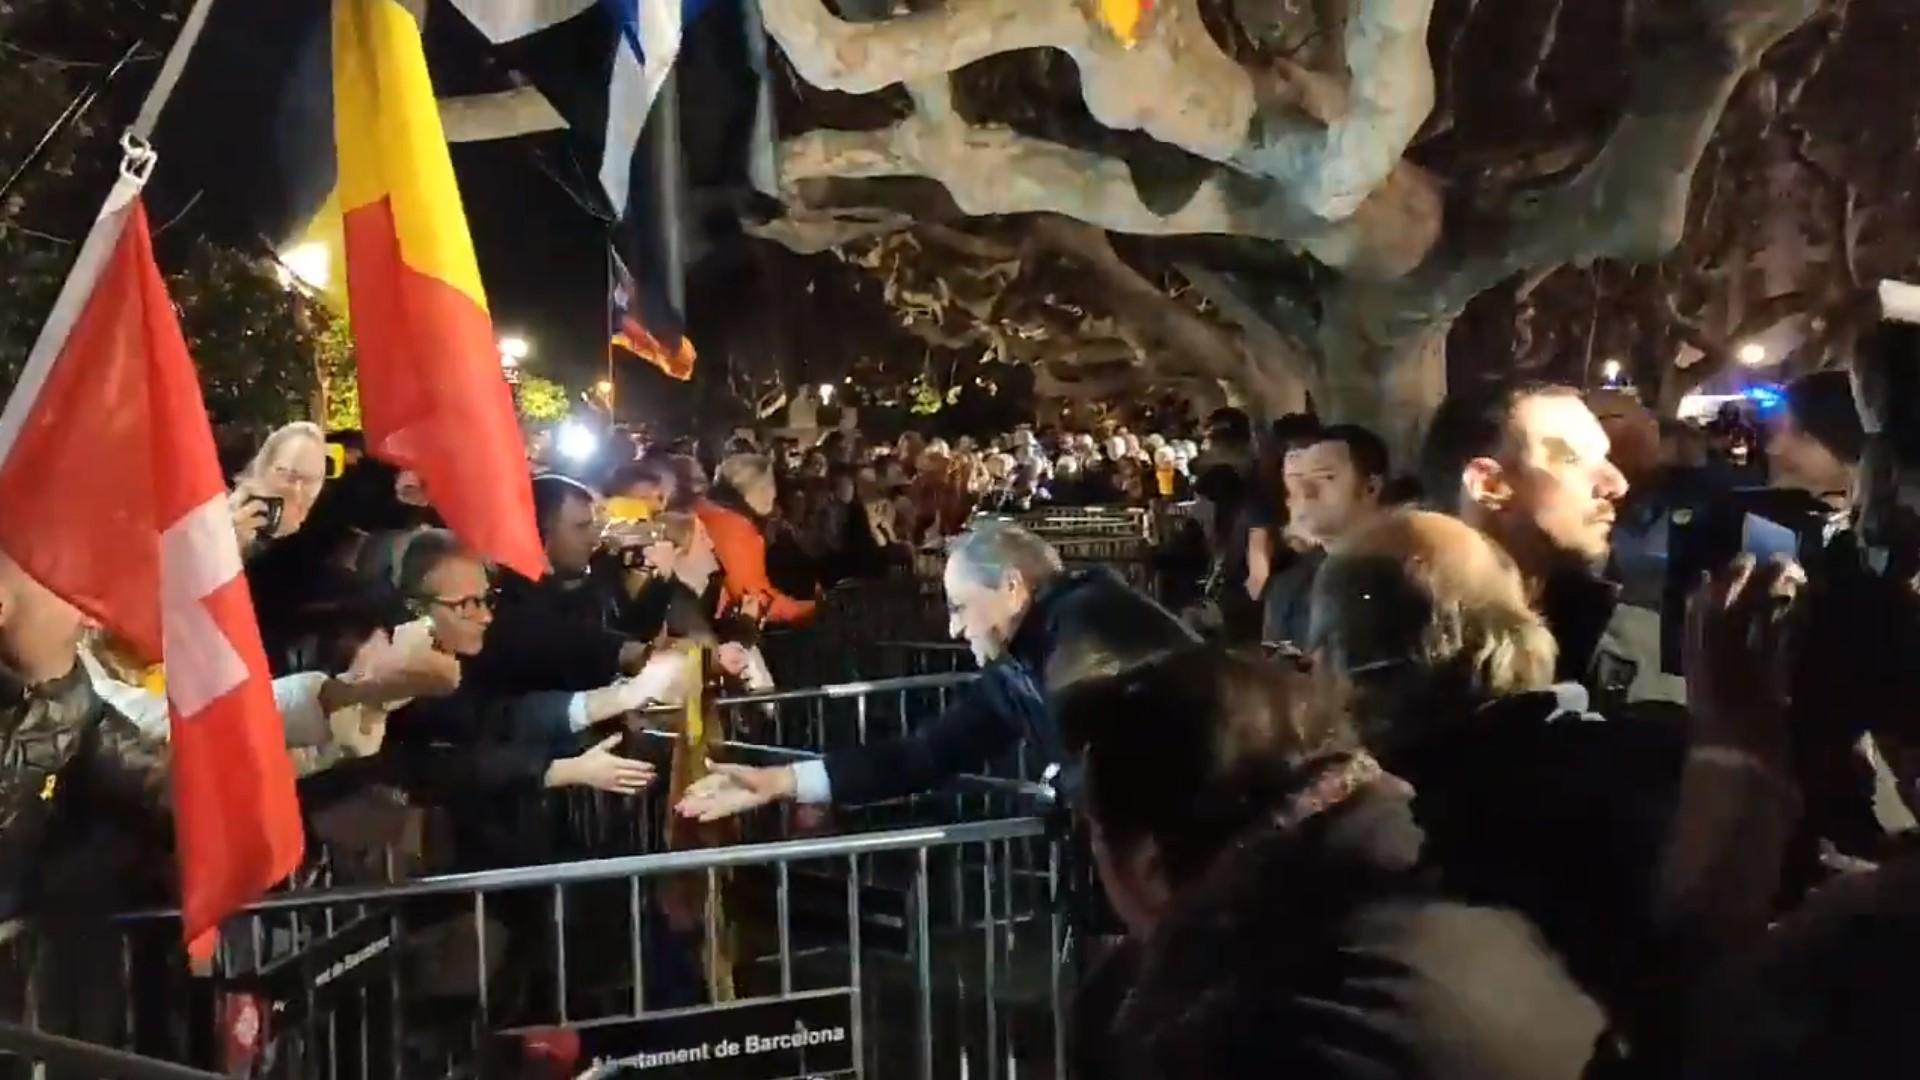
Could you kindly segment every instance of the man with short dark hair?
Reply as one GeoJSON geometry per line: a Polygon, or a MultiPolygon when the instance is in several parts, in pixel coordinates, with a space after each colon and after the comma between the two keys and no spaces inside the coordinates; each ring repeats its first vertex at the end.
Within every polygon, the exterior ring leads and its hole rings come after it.
{"type": "Polygon", "coordinates": [[[490,691],[515,694],[554,690],[583,691],[609,683],[622,674],[635,674],[645,662],[649,643],[633,640],[609,628],[614,595],[587,574],[599,538],[597,493],[570,478],[550,474],[536,477],[533,482],[536,523],[551,568],[548,574],[535,583],[507,569],[500,572],[497,621],[484,646],[466,665],[468,677],[490,691]]]}
{"type": "Polygon", "coordinates": [[[1267,587],[1262,641],[1298,645],[1306,640],[1311,620],[1311,586],[1330,546],[1377,515],[1389,473],[1389,455],[1385,443],[1372,431],[1356,425],[1333,425],[1285,456],[1284,475],[1290,524],[1316,545],[1267,587]]]}
{"type": "Polygon", "coordinates": [[[1447,398],[1435,416],[1422,450],[1421,475],[1431,508],[1457,517],[1492,538],[1512,556],[1559,645],[1559,680],[1584,684],[1603,713],[1633,699],[1636,680],[1660,673],[1658,621],[1615,627],[1619,588],[1604,577],[1617,503],[1629,489],[1624,475],[1609,459],[1610,438],[1575,389],[1548,383],[1513,382],[1447,398]]]}

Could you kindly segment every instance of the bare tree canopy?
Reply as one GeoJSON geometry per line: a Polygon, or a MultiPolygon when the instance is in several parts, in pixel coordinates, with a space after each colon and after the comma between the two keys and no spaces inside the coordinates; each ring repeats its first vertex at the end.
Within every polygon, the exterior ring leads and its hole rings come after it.
{"type": "Polygon", "coordinates": [[[1913,118],[1920,92],[1899,84],[1920,32],[1902,0],[1674,0],[1666,3],[1572,4],[1557,0],[1152,0],[1118,25],[1092,0],[762,0],[762,20],[785,62],[776,196],[785,213],[755,231],[799,251],[831,250],[882,280],[905,327],[928,342],[1040,367],[1042,392],[1116,394],[1158,383],[1217,382],[1261,413],[1297,408],[1309,391],[1324,412],[1371,423],[1404,448],[1447,386],[1448,335],[1458,321],[1477,355],[1457,357],[1455,376],[1524,363],[1576,378],[1598,349],[1628,360],[1664,394],[1700,381],[1753,326],[1810,317],[1824,334],[1864,276],[1909,264],[1915,232],[1913,118]],[[1755,282],[1755,257],[1798,236],[1799,265],[1755,282]],[[1609,325],[1573,347],[1580,316],[1609,325]],[[1557,331],[1531,333],[1544,309],[1557,331]]]}

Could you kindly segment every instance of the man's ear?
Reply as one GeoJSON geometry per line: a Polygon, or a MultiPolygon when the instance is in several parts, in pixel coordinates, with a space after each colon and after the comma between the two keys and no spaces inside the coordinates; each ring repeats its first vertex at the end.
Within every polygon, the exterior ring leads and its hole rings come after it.
{"type": "Polygon", "coordinates": [[[1500,511],[1513,497],[1513,491],[1502,467],[1494,458],[1478,457],[1470,460],[1464,467],[1462,474],[1462,503],[1476,505],[1490,512],[1500,511]]]}

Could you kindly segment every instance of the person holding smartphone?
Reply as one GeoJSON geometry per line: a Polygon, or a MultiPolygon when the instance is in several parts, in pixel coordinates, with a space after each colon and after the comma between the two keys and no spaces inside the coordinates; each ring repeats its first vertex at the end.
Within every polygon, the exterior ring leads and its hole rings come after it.
{"type": "Polygon", "coordinates": [[[317,424],[296,421],[272,432],[248,466],[242,471],[230,498],[236,536],[245,555],[252,555],[270,541],[292,535],[304,525],[320,495],[330,471],[326,435],[317,424]]]}

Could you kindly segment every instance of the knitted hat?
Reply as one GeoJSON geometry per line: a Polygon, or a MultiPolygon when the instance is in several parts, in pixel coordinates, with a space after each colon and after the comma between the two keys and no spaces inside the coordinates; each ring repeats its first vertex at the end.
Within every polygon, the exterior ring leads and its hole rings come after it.
{"type": "Polygon", "coordinates": [[[1849,376],[1843,371],[1820,371],[1801,377],[1786,388],[1786,406],[1796,425],[1843,462],[1853,465],[1861,459],[1866,436],[1855,405],[1849,376]]]}

